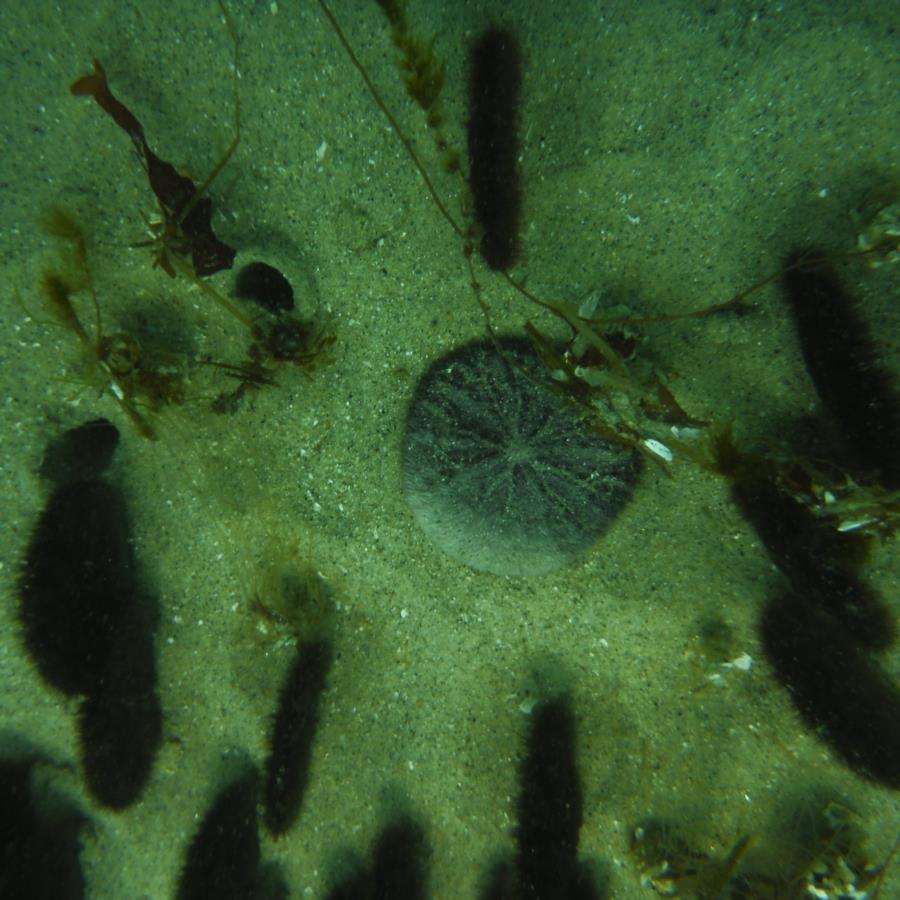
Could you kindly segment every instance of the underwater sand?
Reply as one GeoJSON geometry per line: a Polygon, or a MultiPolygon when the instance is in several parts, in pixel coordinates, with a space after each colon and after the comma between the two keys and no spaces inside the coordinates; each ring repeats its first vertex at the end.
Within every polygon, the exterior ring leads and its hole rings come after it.
{"type": "MultiPolygon", "coordinates": [[[[36,471],[47,439],[94,416],[108,416],[123,432],[113,474],[128,496],[141,572],[159,599],[158,658],[165,741],[142,799],[125,813],[104,812],[81,795],[75,770],[58,776],[95,822],[82,854],[91,898],[164,898],[172,895],[185,849],[235,755],[265,760],[268,723],[291,651],[260,631],[251,598],[272,560],[310,561],[327,579],[340,603],[336,650],[304,807],[296,829],[277,843],[264,838],[263,856],[280,863],[296,897],[321,897],[347,856],[364,856],[381,826],[400,810],[412,813],[428,832],[431,894],[444,900],[474,897],[492,861],[513,847],[518,762],[539,671],[565,672],[578,720],[578,754],[586,804],[580,851],[607,869],[616,898],[648,897],[628,851],[630,828],[649,814],[680,822],[704,851],[722,855],[745,833],[763,839],[790,800],[815,787],[840,797],[860,813],[873,863],[885,857],[900,828],[897,796],[852,774],[802,725],[763,657],[755,628],[762,602],[784,583],[720,479],[678,458],[668,474],[651,466],[617,524],[583,560],[547,576],[519,579],[476,573],[442,555],[418,529],[402,495],[399,454],[406,403],[430,360],[485,331],[460,247],[314,2],[230,3],[241,39],[243,141],[212,190],[217,234],[239,247],[238,265],[259,257],[281,268],[296,286],[300,310],[330,312],[336,336],[332,363],[311,376],[289,369],[230,418],[211,414],[208,402],[223,385],[210,370],[196,368],[187,405],[156,416],[160,440],[147,442],[84,374],[75,340],[43,311],[37,280],[55,253],[37,226],[40,209],[61,203],[85,225],[107,332],[144,317],[178,331],[190,356],[239,360],[246,342],[237,324],[183,279],[171,281],[137,248],[155,204],[127,137],[90,101],[70,98],[67,85],[100,58],[115,92],[141,118],[154,151],[202,180],[232,135],[230,44],[215,4],[99,2],[0,6],[3,79],[0,244],[2,262],[0,440],[5,503],[0,543],[0,735],[7,748],[24,739],[61,765],[77,760],[72,704],[42,685],[18,635],[14,581],[25,544],[46,496],[36,471]],[[752,656],[750,671],[723,670],[700,651],[699,622],[722,617],[735,633],[734,653],[752,656]]],[[[524,275],[533,291],[578,302],[593,290],[638,314],[687,311],[719,302],[771,274],[791,246],[810,240],[849,250],[856,239],[849,212],[871,188],[898,176],[898,6],[887,2],[821,3],[411,3],[409,17],[448,62],[444,106],[450,143],[464,150],[465,48],[493,16],[519,33],[525,60],[522,133],[524,275]]],[[[816,411],[815,396],[777,291],[755,292],[750,314],[648,327],[639,353],[667,375],[680,404],[696,419],[732,423],[743,446],[765,446],[783,421],[816,411]]],[[[459,185],[442,172],[423,118],[404,94],[387,28],[375,4],[335,0],[333,11],[455,212],[459,185]]],[[[857,288],[891,366],[900,368],[896,267],[867,271],[859,265],[857,288]]],[[[476,263],[497,328],[553,323],[476,263]]],[[[867,573],[897,610],[900,593],[900,539],[881,543],[867,573]]],[[[881,896],[900,896],[897,865],[881,896]]],[[[211,282],[227,292],[234,276],[224,272],[211,282]]],[[[884,663],[898,676],[897,650],[884,663]]]]}

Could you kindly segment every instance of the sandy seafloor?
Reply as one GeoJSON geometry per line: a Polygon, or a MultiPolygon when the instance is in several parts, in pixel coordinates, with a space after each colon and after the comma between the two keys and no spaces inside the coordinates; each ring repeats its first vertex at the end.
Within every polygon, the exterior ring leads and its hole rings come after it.
{"type": "MultiPolygon", "coordinates": [[[[326,577],[340,603],[333,665],[302,818],[287,838],[264,841],[263,855],[281,864],[296,897],[321,897],[342,860],[365,853],[381,825],[400,809],[413,813],[428,832],[431,894],[449,900],[474,897],[492,861],[513,847],[518,764],[537,670],[565,670],[578,720],[578,751],[585,803],[580,852],[605,866],[616,898],[649,897],[628,854],[629,828],[650,814],[681,822],[703,851],[722,854],[746,832],[762,841],[793,799],[820,788],[859,811],[874,862],[884,857],[900,829],[897,796],[848,772],[802,724],[762,656],[756,626],[761,604],[784,584],[721,479],[677,458],[669,476],[651,466],[613,530],[583,559],[543,578],[515,579],[476,573],[442,555],[416,526],[402,494],[400,455],[405,409],[418,375],[445,350],[484,333],[461,249],[315,3],[231,2],[241,41],[243,141],[213,190],[218,234],[241,248],[237,264],[259,257],[280,266],[294,283],[302,311],[329,311],[335,331],[334,362],[310,377],[290,369],[231,418],[211,414],[208,399],[224,385],[207,370],[194,369],[188,404],[156,416],[160,440],[147,442],[85,375],[72,334],[49,321],[36,285],[54,251],[37,226],[40,209],[62,203],[85,224],[107,332],[143,316],[177,324],[192,355],[239,360],[246,344],[239,326],[183,279],[171,281],[134,248],[155,205],[127,138],[92,102],[71,99],[66,86],[100,57],[116,93],[142,119],[155,152],[201,178],[231,136],[230,46],[215,3],[67,2],[0,6],[2,71],[0,436],[4,506],[0,539],[0,710],[4,746],[24,739],[61,763],[77,760],[72,703],[43,686],[25,653],[16,625],[14,576],[46,494],[36,471],[47,439],[91,417],[108,416],[123,432],[112,475],[128,495],[139,562],[159,601],[158,654],[165,741],[142,799],[123,814],[92,807],[69,768],[56,778],[95,822],[82,853],[92,898],[171,897],[187,843],[237,753],[261,762],[278,683],[292,654],[258,629],[250,598],[272,559],[309,561],[326,577]],[[724,618],[753,665],[710,682],[718,667],[701,653],[698,631],[704,617],[724,618]]],[[[410,18],[448,63],[443,103],[451,143],[464,150],[465,60],[471,39],[493,18],[519,32],[525,60],[521,150],[525,213],[521,275],[538,293],[579,301],[594,289],[638,313],[685,311],[718,302],[772,273],[791,246],[812,240],[848,250],[856,238],[849,212],[874,187],[898,176],[898,9],[890,2],[411,3],[410,18]]],[[[681,405],[697,419],[732,423],[743,446],[766,446],[784,422],[816,411],[816,399],[778,292],[770,287],[754,294],[750,314],[648,327],[639,352],[669,377],[681,405]]],[[[441,169],[422,116],[403,93],[387,26],[375,4],[334,0],[334,12],[455,212],[459,187],[441,169]]],[[[897,270],[846,266],[892,367],[900,366],[897,270]]],[[[496,325],[508,331],[542,318],[495,275],[478,269],[496,325]]],[[[878,546],[868,574],[897,610],[900,602],[900,545],[896,536],[878,546]]],[[[900,897],[897,866],[881,896],[900,897]]],[[[234,277],[226,272],[211,281],[227,293],[234,277]]],[[[884,664],[900,675],[896,650],[884,664]]]]}

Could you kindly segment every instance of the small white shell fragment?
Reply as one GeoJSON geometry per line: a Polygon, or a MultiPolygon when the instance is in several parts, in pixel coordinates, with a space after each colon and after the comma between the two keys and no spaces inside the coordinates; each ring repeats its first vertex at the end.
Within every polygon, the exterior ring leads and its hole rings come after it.
{"type": "Polygon", "coordinates": [[[667,446],[652,438],[648,438],[643,440],[642,444],[648,451],[668,462],[673,461],[673,455],[671,451],[667,446]]]}
{"type": "Polygon", "coordinates": [[[731,661],[724,664],[725,667],[738,669],[745,672],[750,671],[753,663],[753,660],[751,656],[745,652],[731,661]]]}
{"type": "Polygon", "coordinates": [[[579,317],[585,319],[593,318],[596,314],[600,306],[600,293],[592,290],[581,304],[578,311],[579,317]]]}
{"type": "Polygon", "coordinates": [[[874,517],[865,515],[858,518],[848,520],[840,522],[837,528],[838,532],[843,533],[851,532],[867,526],[877,521],[874,517]]]}
{"type": "Polygon", "coordinates": [[[688,426],[689,427],[680,427],[673,425],[670,429],[671,433],[677,440],[688,441],[697,439],[701,435],[701,431],[697,428],[688,426]]]}

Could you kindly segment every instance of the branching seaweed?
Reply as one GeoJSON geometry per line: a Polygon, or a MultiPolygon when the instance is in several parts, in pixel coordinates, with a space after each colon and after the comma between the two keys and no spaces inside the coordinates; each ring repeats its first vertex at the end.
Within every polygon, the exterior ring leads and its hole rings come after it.
{"type": "Polygon", "coordinates": [[[308,375],[333,361],[326,351],[335,341],[336,337],[327,320],[302,319],[290,314],[262,316],[257,319],[251,330],[251,340],[246,361],[238,365],[214,362],[206,363],[218,367],[229,377],[239,381],[234,390],[220,393],[213,402],[212,411],[222,414],[235,413],[248,392],[276,385],[276,369],[280,364],[291,363],[308,375]]]}
{"type": "Polygon", "coordinates": [[[43,227],[47,234],[61,242],[68,251],[67,260],[57,269],[44,271],[41,282],[41,289],[49,309],[56,319],[74,333],[85,351],[94,370],[100,373],[105,387],[144,437],[155,440],[157,436],[156,429],[141,410],[142,405],[154,410],[170,404],[181,405],[185,398],[185,372],[174,355],[163,356],[144,353],[137,339],[126,333],[104,334],[100,307],[88,258],[84,233],[73,217],[60,208],[53,208],[44,216],[43,227]],[[92,336],[78,314],[73,298],[79,293],[87,293],[95,317],[92,336]]]}
{"type": "Polygon", "coordinates": [[[897,849],[897,843],[879,866],[871,863],[865,848],[867,835],[861,818],[842,802],[830,801],[815,810],[807,828],[791,822],[787,832],[763,835],[759,852],[751,856],[748,852],[753,842],[746,836],[740,839],[726,856],[711,856],[699,850],[684,835],[680,827],[659,819],[650,819],[633,828],[629,851],[643,882],[650,885],[662,896],[713,900],[724,897],[733,900],[799,900],[808,897],[877,897],[897,849]]]}
{"type": "Polygon", "coordinates": [[[232,266],[236,250],[216,237],[212,228],[212,199],[204,193],[235,151],[240,136],[239,127],[232,142],[209,177],[199,189],[188,176],[179,173],[172,164],[159,158],[147,143],[143,127],[134,114],[111,93],[104,68],[98,59],[94,59],[94,72],[81,77],[71,85],[70,92],[76,96],[91,96],[104,111],[128,134],[144,164],[150,185],[160,205],[163,220],[154,227],[155,263],[172,278],[176,273],[173,257],[190,257],[194,272],[199,277],[209,276],[232,266]]]}
{"type": "Polygon", "coordinates": [[[161,220],[150,224],[152,239],[133,246],[152,246],[155,264],[173,278],[180,271],[209,297],[248,327],[253,323],[247,315],[202,279],[232,266],[236,250],[219,239],[212,230],[212,199],[207,193],[237,149],[241,136],[240,96],[238,88],[239,66],[239,41],[232,21],[223,3],[219,0],[219,5],[231,38],[234,50],[233,80],[234,134],[230,143],[205,180],[198,187],[189,177],[155,154],[147,142],[143,126],[135,115],[110,90],[105,71],[99,60],[94,60],[94,71],[77,79],[69,88],[73,96],[90,96],[131,139],[145,169],[150,186],[159,204],[161,220]]]}
{"type": "Polygon", "coordinates": [[[202,278],[232,267],[236,249],[219,240],[212,230],[212,200],[208,195],[208,190],[227,164],[237,148],[241,138],[240,99],[237,81],[239,73],[239,44],[236,31],[224,5],[219,2],[234,48],[234,136],[217,163],[199,187],[186,175],[181,173],[170,163],[162,159],[150,148],[141,122],[110,90],[105,70],[98,59],[93,62],[94,71],[77,79],[69,89],[74,96],[89,96],[128,134],[145,168],[150,186],[159,204],[162,220],[152,226],[155,263],[171,277],[175,276],[176,268],[183,269],[182,260],[190,259],[193,276],[202,278]]]}
{"type": "MultiPolygon", "coordinates": [[[[233,46],[233,87],[234,133],[229,144],[209,174],[199,185],[169,162],[160,158],[149,145],[143,126],[135,114],[112,93],[103,64],[95,58],[93,72],[76,80],[69,89],[73,95],[91,97],[130,138],[146,172],[149,184],[159,206],[160,219],[150,225],[152,239],[132,245],[152,247],[154,263],[171,277],[181,274],[247,328],[250,339],[247,362],[238,364],[204,360],[239,382],[235,391],[222,393],[213,402],[214,412],[234,412],[248,390],[276,384],[274,367],[289,361],[307,372],[328,361],[323,352],[335,339],[328,322],[301,318],[291,314],[272,316],[262,312],[253,316],[206,282],[207,277],[232,267],[237,250],[218,238],[212,227],[213,202],[208,192],[237,149],[241,138],[241,112],[239,86],[239,40],[234,24],[222,0],[217,0],[233,46]]],[[[128,347],[119,347],[119,354],[128,356],[128,347]]]]}

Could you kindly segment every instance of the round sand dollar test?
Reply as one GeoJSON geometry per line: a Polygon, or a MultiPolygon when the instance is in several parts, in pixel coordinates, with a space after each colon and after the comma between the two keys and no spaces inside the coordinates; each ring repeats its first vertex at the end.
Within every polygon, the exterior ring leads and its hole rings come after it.
{"type": "Polygon", "coordinates": [[[407,416],[403,463],[405,491],[416,520],[436,545],[451,557],[475,569],[506,575],[535,575],[549,572],[578,556],[608,530],[629,499],[641,471],[641,458],[633,451],[605,440],[589,429],[565,400],[548,388],[548,374],[525,338],[508,337],[464,345],[434,363],[419,380],[407,416]]]}

